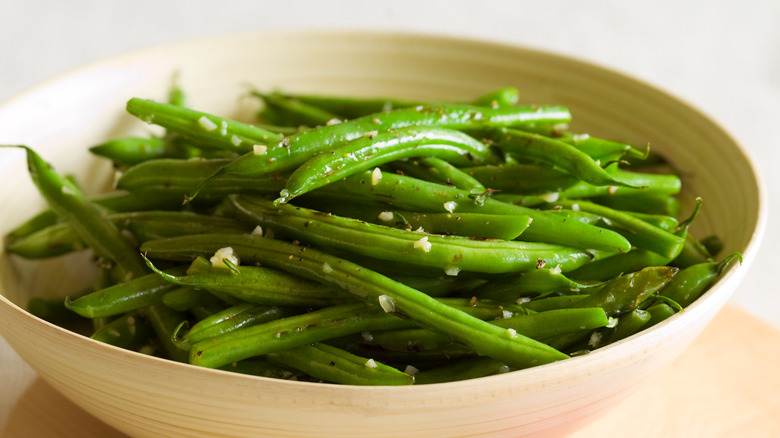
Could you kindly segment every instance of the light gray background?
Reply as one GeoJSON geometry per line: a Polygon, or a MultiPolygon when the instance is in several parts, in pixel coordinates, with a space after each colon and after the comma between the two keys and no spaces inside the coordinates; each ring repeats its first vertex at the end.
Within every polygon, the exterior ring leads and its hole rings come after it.
{"type": "MultiPolygon", "coordinates": [[[[282,29],[385,29],[450,35],[510,43],[548,50],[601,64],[636,77],[664,89],[699,108],[730,130],[748,149],[762,170],[770,196],[770,222],[760,255],[731,301],[780,328],[780,298],[774,278],[778,273],[780,234],[773,222],[777,219],[780,149],[780,2],[769,0],[725,0],[703,1],[665,0],[638,2],[568,0],[562,1],[355,1],[271,1],[137,0],[122,2],[91,0],[0,0],[0,103],[41,82],[78,67],[126,51],[194,37],[257,30],[282,29]]],[[[14,400],[14,395],[25,386],[29,375],[3,373],[19,360],[0,338],[0,429],[14,400]]]]}

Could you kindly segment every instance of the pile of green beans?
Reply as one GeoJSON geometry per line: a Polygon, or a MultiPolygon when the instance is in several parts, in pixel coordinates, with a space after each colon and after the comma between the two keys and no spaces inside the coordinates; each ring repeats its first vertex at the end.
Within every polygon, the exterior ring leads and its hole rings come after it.
{"type": "Polygon", "coordinates": [[[97,341],[194,365],[273,378],[360,385],[408,385],[453,381],[507,372],[567,359],[624,339],[680,312],[701,296],[740,255],[731,254],[716,260],[721,244],[714,235],[698,241],[689,231],[704,202],[700,200],[686,218],[679,218],[681,180],[661,158],[624,143],[567,131],[572,116],[564,106],[518,104],[521,93],[513,87],[497,90],[463,103],[374,98],[357,98],[253,92],[264,104],[257,120],[247,123],[185,107],[183,90],[173,88],[168,103],[133,98],[126,110],[143,121],[166,128],[163,136],[118,138],[90,148],[91,153],[109,159],[119,172],[115,192],[89,199],[73,181],[60,175],[33,150],[24,146],[31,178],[51,207],[5,235],[5,249],[16,257],[46,259],[92,250],[100,274],[88,291],[74,291],[64,300],[32,298],[28,310],[37,316],[64,326],[88,323],[97,341]]]}

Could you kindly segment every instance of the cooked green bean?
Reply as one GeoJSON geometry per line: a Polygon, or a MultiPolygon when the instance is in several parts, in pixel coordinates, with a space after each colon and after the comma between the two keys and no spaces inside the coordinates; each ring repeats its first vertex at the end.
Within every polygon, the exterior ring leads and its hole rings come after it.
{"type": "Polygon", "coordinates": [[[281,136],[272,132],[247,124],[171,104],[160,103],[150,100],[134,98],[128,101],[126,109],[131,114],[148,123],[159,125],[188,139],[197,145],[242,153],[247,151],[251,151],[254,145],[270,144],[280,140],[281,136]]]}
{"type": "Polygon", "coordinates": [[[168,307],[179,312],[184,312],[194,308],[202,306],[211,307],[222,301],[212,294],[204,290],[187,287],[178,287],[166,293],[162,297],[162,302],[168,307]]]}
{"type": "Polygon", "coordinates": [[[569,201],[563,200],[555,202],[556,206],[583,211],[601,216],[619,231],[623,231],[627,240],[635,247],[647,249],[671,259],[675,258],[683,248],[684,238],[654,226],[634,216],[587,201],[569,201]]]}
{"type": "Polygon", "coordinates": [[[354,385],[367,385],[390,386],[410,385],[414,383],[414,378],[408,374],[369,358],[360,357],[338,348],[319,343],[270,353],[266,356],[268,360],[300,370],[313,377],[329,382],[354,385]]]}
{"type": "MultiPolygon", "coordinates": [[[[469,292],[475,296],[485,299],[492,299],[504,303],[514,303],[519,299],[525,297],[542,297],[551,293],[556,293],[569,295],[584,292],[591,288],[601,285],[599,282],[581,283],[572,280],[556,269],[536,269],[520,274],[491,280],[469,292]]],[[[573,271],[577,272],[580,268],[573,271]]]]}
{"type": "Polygon", "coordinates": [[[281,125],[294,126],[302,125],[309,126],[313,126],[324,125],[333,120],[337,120],[338,116],[315,106],[309,105],[293,98],[289,98],[278,92],[264,93],[253,91],[252,94],[262,99],[265,107],[259,114],[261,118],[270,123],[281,125]]]}
{"type": "Polygon", "coordinates": [[[167,139],[154,137],[127,137],[109,141],[92,147],[89,149],[93,154],[107,158],[120,165],[128,166],[132,166],[148,160],[162,158],[186,158],[188,155],[185,149],[178,147],[173,143],[167,139]]]}
{"type": "MultiPolygon", "coordinates": [[[[176,288],[176,285],[172,284],[161,278],[156,274],[149,274],[96,291],[78,298],[72,301],[66,299],[66,307],[75,312],[85,317],[94,318],[117,315],[153,304],[161,300],[164,294],[176,288]]],[[[173,268],[169,273],[183,272],[182,268],[173,268]]]]}
{"type": "MultiPolygon", "coordinates": [[[[117,188],[140,194],[163,194],[169,197],[176,197],[174,204],[180,205],[182,197],[196,188],[200,183],[230,161],[223,159],[190,159],[186,160],[174,159],[158,159],[148,161],[132,167],[123,173],[117,182],[117,188]]],[[[249,191],[270,194],[278,194],[284,187],[284,176],[274,173],[255,178],[247,178],[240,176],[225,175],[213,179],[210,184],[200,192],[205,197],[217,197],[229,194],[249,191]]]]}
{"type": "MultiPolygon", "coordinates": [[[[129,229],[136,239],[143,241],[188,234],[197,234],[209,232],[232,232],[241,233],[249,231],[245,225],[232,219],[185,212],[151,211],[120,213],[109,213],[106,217],[121,229],[129,229]]],[[[87,248],[71,224],[66,222],[51,225],[26,236],[18,238],[8,244],[7,251],[30,259],[50,258],[87,248]]]]}
{"type": "Polygon", "coordinates": [[[665,296],[673,300],[683,307],[686,307],[702,295],[709,287],[735,259],[741,261],[741,255],[738,253],[733,253],[720,262],[707,262],[694,265],[681,270],[660,293],[665,296]]]}
{"type": "Polygon", "coordinates": [[[335,293],[332,287],[296,277],[276,269],[252,266],[227,266],[223,260],[210,262],[202,257],[194,261],[186,275],[176,275],[159,270],[147,259],[147,265],[164,280],[176,285],[208,290],[213,293],[227,294],[245,302],[265,305],[321,307],[347,301],[349,297],[335,293]]]}
{"type": "Polygon", "coordinates": [[[181,326],[174,332],[173,337],[176,344],[184,350],[189,350],[193,344],[210,339],[215,339],[223,335],[240,329],[291,316],[301,313],[302,309],[292,308],[286,308],[275,306],[266,306],[248,303],[243,303],[223,310],[199,321],[190,328],[183,336],[178,333],[181,326]]]}
{"type": "Polygon", "coordinates": [[[51,209],[70,223],[76,231],[79,236],[98,256],[116,262],[117,277],[124,280],[128,280],[134,277],[138,277],[146,273],[146,269],[138,254],[128,241],[110,220],[105,219],[102,213],[75,184],[58,174],[36,153],[32,149],[22,146],[26,150],[28,166],[31,178],[41,194],[47,201],[51,209]]]}
{"type": "Polygon", "coordinates": [[[322,152],[303,163],[290,176],[276,203],[284,203],[295,197],[329,183],[388,162],[404,158],[426,156],[443,158],[452,163],[463,165],[484,162],[489,154],[489,148],[482,143],[457,130],[434,127],[415,126],[406,128],[400,128],[385,132],[372,134],[354,139],[343,145],[335,147],[328,152],[322,152]]]}
{"type": "Polygon", "coordinates": [[[387,203],[401,209],[424,212],[476,213],[526,215],[533,219],[528,228],[523,234],[524,240],[545,242],[578,248],[597,249],[612,251],[627,251],[631,248],[630,244],[624,237],[613,231],[589,225],[569,221],[565,218],[558,218],[552,213],[510,204],[487,198],[482,206],[475,205],[469,198],[469,193],[459,189],[390,173],[381,172],[381,178],[372,178],[373,171],[347,177],[344,181],[322,188],[330,196],[348,196],[357,197],[362,201],[368,199],[387,203]]]}
{"type": "Polygon", "coordinates": [[[537,268],[541,260],[553,267],[558,267],[565,272],[589,262],[592,256],[587,252],[563,246],[529,242],[492,240],[484,241],[457,236],[443,236],[397,229],[346,218],[323,214],[319,212],[289,205],[281,205],[276,208],[269,202],[257,197],[241,196],[232,196],[231,199],[242,217],[254,224],[270,227],[292,238],[324,247],[348,251],[385,260],[439,268],[456,275],[461,271],[496,273],[526,271],[537,268]]]}
{"type": "Polygon", "coordinates": [[[585,182],[598,186],[611,186],[636,187],[630,184],[618,179],[611,175],[589,156],[575,147],[563,142],[538,134],[524,132],[516,129],[504,128],[492,133],[491,137],[495,140],[498,147],[509,153],[521,155],[536,160],[546,162],[561,169],[585,182]]]}
{"type": "Polygon", "coordinates": [[[634,309],[634,310],[620,317],[617,325],[612,335],[612,341],[615,342],[625,338],[634,334],[646,327],[651,318],[651,314],[644,310],[640,309],[634,309]]]}
{"type": "Polygon", "coordinates": [[[127,349],[134,349],[147,342],[154,332],[150,324],[148,323],[140,312],[129,312],[103,326],[92,334],[91,338],[104,343],[127,349]]]}

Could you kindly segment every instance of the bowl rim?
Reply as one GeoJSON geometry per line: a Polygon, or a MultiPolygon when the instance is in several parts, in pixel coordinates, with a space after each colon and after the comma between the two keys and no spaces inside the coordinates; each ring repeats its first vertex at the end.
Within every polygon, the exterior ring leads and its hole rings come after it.
{"type": "MultiPolygon", "coordinates": [[[[23,317],[31,318],[65,335],[112,353],[125,355],[129,360],[145,360],[152,364],[171,366],[175,370],[193,370],[232,379],[241,384],[254,385],[269,384],[304,388],[327,392],[337,387],[341,391],[364,392],[384,392],[403,393],[424,391],[433,387],[457,390],[460,386],[471,385],[476,381],[487,382],[506,379],[511,375],[514,387],[533,382],[542,376],[571,368],[573,363],[583,368],[609,354],[628,354],[627,344],[639,337],[659,336],[663,333],[676,330],[682,320],[692,318],[727,284],[739,281],[756,256],[768,221],[767,190],[760,168],[750,150],[746,148],[722,125],[703,111],[684,100],[648,82],[616,69],[570,55],[565,55],[539,48],[486,39],[433,33],[383,30],[286,29],[284,30],[239,32],[189,38],[138,48],[97,60],[57,75],[30,88],[0,103],[0,113],[33,94],[66,79],[109,65],[147,57],[156,53],[225,40],[230,41],[243,38],[282,37],[288,36],[326,38],[357,38],[423,40],[427,43],[465,45],[534,55],[576,64],[598,71],[603,74],[629,81],[654,93],[693,114],[720,131],[719,134],[733,144],[749,165],[757,191],[758,210],[752,236],[742,252],[743,259],[742,270],[732,265],[705,294],[681,312],[654,326],[622,340],[601,348],[589,354],[513,372],[460,381],[415,386],[384,387],[305,382],[275,379],[199,367],[147,355],[104,344],[36,317],[0,294],[0,307],[5,307],[23,317]]],[[[0,174],[7,172],[17,162],[10,159],[6,166],[0,167],[0,174]]]]}

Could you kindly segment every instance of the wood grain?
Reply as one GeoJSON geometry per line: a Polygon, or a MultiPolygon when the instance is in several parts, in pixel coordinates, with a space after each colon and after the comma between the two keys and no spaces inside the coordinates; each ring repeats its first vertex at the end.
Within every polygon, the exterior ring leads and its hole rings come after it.
{"type": "MultiPolygon", "coordinates": [[[[624,435],[628,429],[633,438],[670,437],[780,437],[780,375],[774,370],[780,361],[780,332],[733,306],[726,306],[701,336],[667,369],[647,383],[642,389],[600,419],[574,434],[569,438],[589,438],[624,435]]],[[[0,438],[29,438],[40,437],[63,438],[117,438],[125,436],[80,409],[39,379],[28,390],[17,404],[0,438]]]]}

